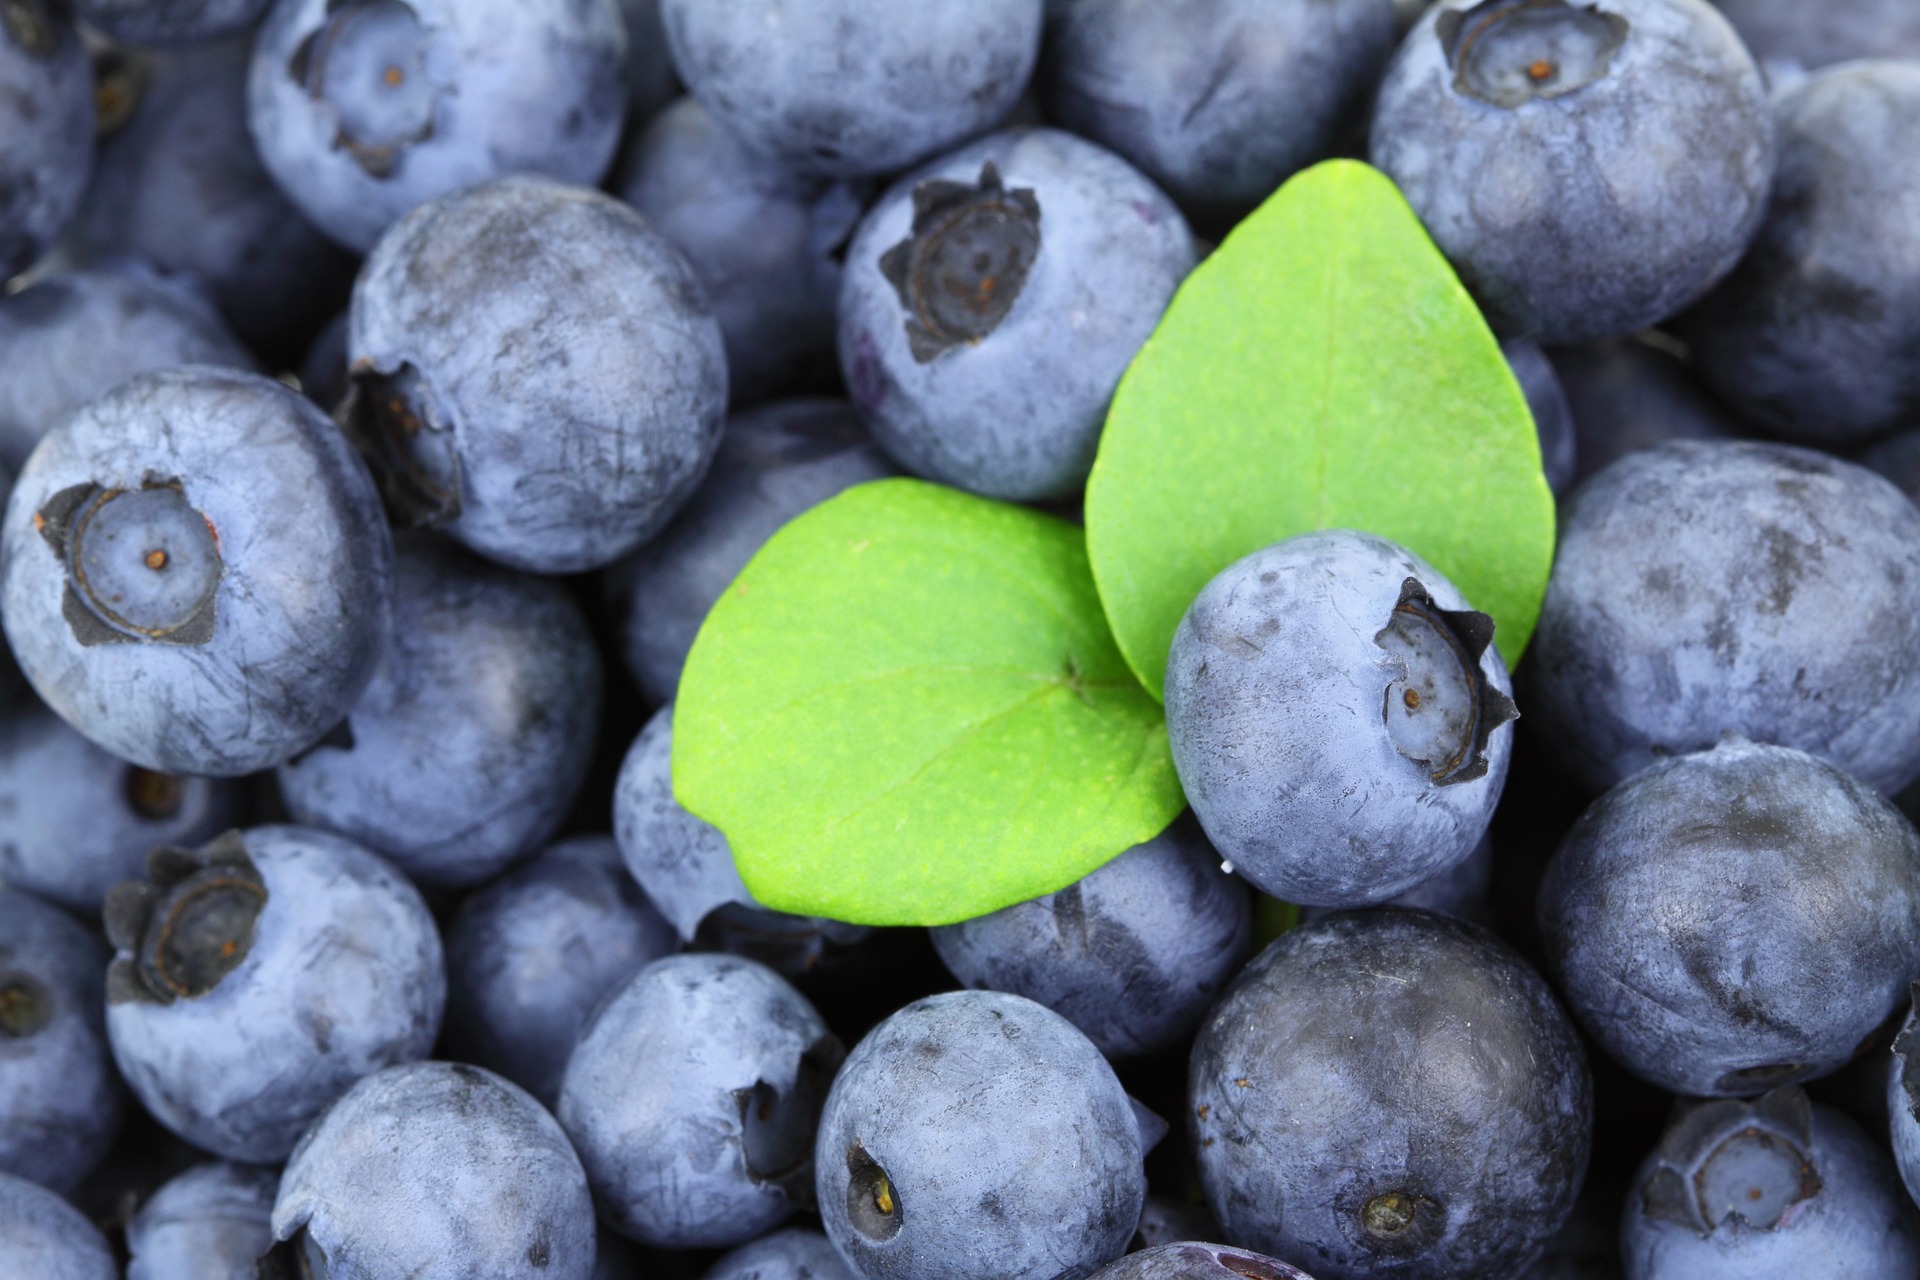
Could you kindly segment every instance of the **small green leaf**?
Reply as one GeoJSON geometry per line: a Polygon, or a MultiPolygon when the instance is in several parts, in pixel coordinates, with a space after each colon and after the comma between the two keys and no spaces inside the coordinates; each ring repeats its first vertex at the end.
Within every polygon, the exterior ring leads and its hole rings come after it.
{"type": "Polygon", "coordinates": [[[854,487],[794,520],[764,546],[709,615],[687,661],[676,702],[672,776],[679,803],[726,834],[743,879],[758,901],[774,909],[861,923],[931,925],[962,920],[1060,889],[1162,830],[1184,807],[1160,708],[1132,676],[1105,623],[1079,529],[1051,517],[915,480],[895,478],[854,487]]]}
{"type": "Polygon", "coordinates": [[[1141,680],[1159,697],[1172,636],[1188,605],[1215,574],[1245,554],[1306,531],[1344,526],[1388,537],[1429,560],[1497,624],[1497,644],[1510,666],[1518,660],[1537,618],[1552,559],[1555,505],[1542,473],[1537,435],[1522,394],[1477,308],[1390,179],[1361,163],[1335,160],[1300,173],[1235,230],[1187,280],[1117,389],[1087,492],[1085,510],[1091,564],[1118,643],[1141,680]]]}

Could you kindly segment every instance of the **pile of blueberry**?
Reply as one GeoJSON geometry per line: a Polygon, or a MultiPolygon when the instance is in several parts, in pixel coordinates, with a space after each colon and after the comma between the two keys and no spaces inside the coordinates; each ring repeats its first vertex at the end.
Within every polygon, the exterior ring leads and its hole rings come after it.
{"type": "Polygon", "coordinates": [[[1920,680],[1920,3],[1909,0],[0,0],[0,464],[11,477],[0,551],[0,1276],[8,1280],[1707,1280],[1920,1280],[1920,680]],[[1073,885],[976,919],[914,930],[779,913],[753,900],[722,834],[677,804],[670,775],[675,687],[706,613],[777,529],[852,486],[902,473],[1074,517],[1116,385],[1196,261],[1297,170],[1331,156],[1364,157],[1394,180],[1485,313],[1532,407],[1561,534],[1536,638],[1511,677],[1487,616],[1419,555],[1369,531],[1326,529],[1256,551],[1218,574],[1186,611],[1165,672],[1166,730],[1191,813],[1073,885]]]}

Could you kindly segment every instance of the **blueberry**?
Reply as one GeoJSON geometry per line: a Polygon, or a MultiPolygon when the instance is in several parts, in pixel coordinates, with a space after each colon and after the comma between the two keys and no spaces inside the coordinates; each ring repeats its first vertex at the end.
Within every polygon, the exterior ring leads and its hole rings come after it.
{"type": "Polygon", "coordinates": [[[63,1192],[71,1189],[105,1156],[120,1126],[122,1105],[119,1083],[108,1056],[102,1004],[106,957],[100,946],[72,917],[16,888],[0,887],[0,1175],[21,1176],[63,1192]]]}
{"type": "Polygon", "coordinates": [[[745,0],[662,0],[661,10],[676,69],[689,88],[745,145],[796,170],[832,176],[877,174],[902,169],[992,126],[1012,109],[1032,74],[1040,42],[1044,0],[973,0],[962,6],[873,4],[868,0],[788,0],[775,9],[745,0]]]}
{"type": "Polygon", "coordinates": [[[1854,1123],[1832,1108],[1810,1103],[1800,1089],[1780,1088],[1751,1103],[1721,1100],[1697,1105],[1678,1114],[1635,1176],[1621,1227],[1626,1276],[1631,1280],[1791,1280],[1809,1276],[1856,1277],[1860,1280],[1904,1280],[1920,1271],[1920,1232],[1888,1158],[1854,1123]]]}
{"type": "Polygon", "coordinates": [[[1912,940],[1920,934],[1920,835],[1885,799],[1839,770],[1800,751],[1730,739],[1714,749],[1657,763],[1607,793],[1580,818],[1551,862],[1538,898],[1542,936],[1566,998],[1595,1041],[1631,1070],[1663,1088],[1698,1096],[1746,1095],[1828,1074],[1846,1063],[1895,1009],[1920,971],[1912,940]]]}
{"type": "Polygon", "coordinates": [[[1186,1038],[1244,959],[1252,938],[1252,905],[1245,884],[1222,870],[1219,857],[1189,814],[1154,839],[1134,847],[1067,888],[975,919],[931,930],[934,945],[949,970],[967,986],[1008,992],[1035,1000],[1067,1018],[1110,1058],[1156,1052],[1186,1038]]]}
{"type": "Polygon", "coordinates": [[[441,527],[472,549],[512,567],[556,574],[603,566],[656,534],[699,485],[717,445],[726,403],[726,369],[721,334],[697,280],[682,258],[630,208],[602,194],[525,176],[509,178],[429,203],[398,223],[369,258],[355,286],[349,344],[357,396],[347,421],[381,476],[396,514],[413,523],[441,527]]]}
{"type": "Polygon", "coordinates": [[[1915,1002],[1910,1008],[1900,1034],[1894,1041],[1892,1070],[1888,1073],[1887,1098],[1892,1150],[1901,1177],[1910,1197],[1920,1202],[1920,1052],[1920,1039],[1916,1039],[1916,1027],[1920,1027],[1920,1015],[1913,1010],[1920,1007],[1920,988],[1909,993],[1915,1002]]]}
{"type": "Polygon", "coordinates": [[[104,1237],[90,1221],[60,1197],[39,1185],[0,1171],[0,1274],[36,1280],[118,1280],[119,1270],[104,1237]]]}
{"type": "Polygon", "coordinates": [[[1502,350],[1524,395],[1535,424],[1542,457],[1543,472],[1554,495],[1561,496],[1573,486],[1578,464],[1576,428],[1571,408],[1553,364],[1537,344],[1526,340],[1510,340],[1502,344],[1502,350]]]}
{"type": "Polygon", "coordinates": [[[555,1120],[521,1089],[486,1070],[463,1064],[420,1062],[387,1068],[359,1082],[306,1133],[286,1166],[271,1219],[280,1252],[296,1257],[314,1277],[407,1277],[411,1280],[589,1280],[595,1265],[594,1209],[580,1162],[555,1120]]]}
{"type": "Polygon", "coordinates": [[[1218,574],[1190,606],[1173,639],[1164,689],[1174,760],[1189,801],[1215,847],[1258,889],[1292,903],[1351,907],[1390,899],[1467,858],[1485,833],[1506,776],[1515,713],[1505,664],[1490,643],[1494,628],[1432,566],[1382,538],[1342,529],[1303,535],[1246,556],[1218,574]]]}
{"type": "Polygon", "coordinates": [[[1912,500],[1920,502],[1920,430],[1907,430],[1895,434],[1877,442],[1860,452],[1856,460],[1893,483],[1912,500]]]}
{"type": "Polygon", "coordinates": [[[1888,60],[1847,64],[1822,71],[1776,99],[1779,163],[1770,207],[1754,247],[1736,271],[1687,318],[1681,330],[1709,382],[1720,395],[1773,432],[1823,443],[1851,441],[1909,422],[1920,399],[1920,220],[1920,161],[1911,144],[1920,126],[1920,63],[1888,60]]]}
{"type": "Polygon", "coordinates": [[[850,486],[896,473],[868,437],[849,405],[831,399],[797,399],[758,406],[728,420],[707,479],[670,526],[644,546],[606,571],[606,589],[622,622],[622,643],[628,665],[649,701],[663,703],[673,699],[685,659],[708,612],[763,543],[795,516],[850,486]]]}
{"type": "Polygon", "coordinates": [[[1189,1242],[1172,1242],[1133,1253],[1109,1264],[1094,1274],[1093,1280],[1272,1280],[1314,1280],[1311,1276],[1277,1259],[1229,1246],[1189,1242]]]}
{"type": "MultiPolygon", "coordinates": [[[[1477,920],[1485,913],[1493,873],[1491,841],[1484,838],[1465,860],[1400,894],[1382,905],[1417,908],[1469,920],[1477,920]]],[[[1300,919],[1311,920],[1331,913],[1332,908],[1300,907],[1300,919]]]]}
{"type": "Polygon", "coordinates": [[[1860,467],[1805,450],[1750,442],[1675,441],[1628,455],[1582,486],[1563,509],[1558,550],[1533,645],[1529,704],[1568,766],[1598,791],[1665,756],[1709,748],[1726,732],[1811,751],[1890,794],[1920,775],[1920,617],[1912,610],[1910,582],[1920,581],[1920,511],[1887,481],[1860,467]]]}
{"type": "Polygon", "coordinates": [[[280,1175],[271,1168],[216,1162],[200,1163],[166,1183],[143,1205],[126,1228],[130,1258],[127,1280],[256,1280],[256,1262],[274,1243],[270,1221],[280,1175]]]}
{"type": "Polygon", "coordinates": [[[865,928],[819,918],[793,916],[759,907],[742,881],[723,833],[685,810],[674,797],[671,781],[672,704],[665,705],[650,718],[624,758],[615,787],[613,828],[625,864],[648,898],[686,940],[693,941],[707,925],[708,938],[723,950],[741,952],[786,973],[797,974],[811,968],[829,947],[857,942],[870,932],[865,928]]]}
{"type": "Polygon", "coordinates": [[[917,474],[992,497],[1022,500],[1068,497],[1084,485],[1115,386],[1195,261],[1194,241],[1180,212],[1150,181],[1110,152],[1066,133],[1042,128],[1010,130],[976,141],[899,180],[864,218],[849,250],[840,298],[839,356],[853,398],[883,449],[917,474]]]}
{"type": "Polygon", "coordinates": [[[1395,39],[1392,6],[1385,0],[1193,0],[1178,4],[1145,4],[1122,0],[1067,0],[1050,12],[1040,74],[1047,109],[1063,126],[1119,152],[1184,205],[1243,212],[1263,200],[1292,173],[1332,153],[1361,116],[1384,70],[1395,39]]]}
{"type": "Polygon", "coordinates": [[[873,1029],[850,1054],[827,1100],[815,1153],[818,1198],[826,1233],[863,1280],[928,1280],[932,1277],[1038,1280],[1086,1274],[1121,1255],[1139,1220],[1145,1192],[1140,1133],[1131,1101],[1098,1050],[1067,1020],[1022,996],[965,990],[911,1002],[873,1029]]]}
{"type": "Polygon", "coordinates": [[[802,1228],[787,1228],[732,1250],[707,1270],[702,1280],[858,1280],[821,1231],[802,1228]]]}
{"type": "Polygon", "coordinates": [[[277,0],[256,37],[248,87],[249,125],[266,167],[318,228],[361,253],[371,249],[387,227],[417,205],[507,174],[530,171],[573,183],[598,183],[613,157],[627,104],[621,76],[627,44],[615,0],[277,0]]]}
{"type": "Polygon", "coordinates": [[[268,826],[224,835],[197,852],[162,846],[149,857],[147,879],[118,885],[106,904],[108,931],[119,953],[107,974],[108,1036],[122,1075],[156,1119],[192,1143],[226,1159],[264,1163],[284,1158],[310,1122],[357,1080],[388,1065],[425,1057],[439,1029],[447,988],[439,935],[420,895],[394,868],[342,837],[294,827],[268,826]]]}
{"type": "Polygon", "coordinates": [[[735,956],[687,954],[663,958],[647,965],[607,998],[581,1034],[565,1072],[556,1113],[580,1154],[606,1222],[628,1237],[659,1248],[726,1247],[749,1241],[811,1204],[813,1133],[823,1097],[844,1052],[808,1001],[769,968],[735,956]]]}
{"type": "Polygon", "coordinates": [[[1783,71],[1813,69],[1840,62],[1864,58],[1920,58],[1920,10],[1906,0],[1852,0],[1830,5],[1811,5],[1802,0],[1714,0],[1752,52],[1778,81],[1783,71]]]}
{"type": "MultiPolygon", "coordinates": [[[[330,312],[342,305],[351,283],[353,260],[301,216],[266,171],[247,130],[245,96],[248,54],[245,40],[232,40],[201,50],[153,59],[143,72],[145,86],[126,108],[130,113],[102,146],[76,228],[77,249],[92,260],[122,253],[143,259],[166,271],[191,275],[208,289],[237,334],[273,359],[293,359],[330,312]]],[[[96,329],[92,340],[116,335],[96,329]]]]}
{"type": "Polygon", "coordinates": [[[113,884],[139,875],[147,851],[158,844],[200,844],[231,825],[239,797],[236,786],[226,781],[170,775],[124,763],[98,748],[46,709],[35,706],[17,710],[0,721],[0,880],[51,899],[86,916],[96,916],[113,884]]]}
{"type": "Polygon", "coordinates": [[[1574,429],[1575,483],[1597,473],[1625,454],[1673,439],[1733,439],[1743,434],[1737,422],[1696,384],[1687,365],[1669,349],[1638,339],[1615,339],[1574,347],[1556,348],[1549,355],[1571,412],[1574,429]]]}
{"type": "Polygon", "coordinates": [[[1333,915],[1284,934],[1244,970],[1200,1031],[1192,1053],[1189,1099],[1201,1181],[1230,1240],[1309,1267],[1323,1280],[1391,1276],[1508,1276],[1526,1267],[1569,1214],[1584,1175],[1592,1128],[1592,1087],[1578,1037],[1545,983],[1491,933],[1446,917],[1398,908],[1333,915]]]}
{"type": "Polygon", "coordinates": [[[522,1086],[544,1105],[553,1106],[567,1059],[579,1034],[600,1001],[644,965],[676,950],[679,944],[671,926],[653,909],[622,865],[612,838],[583,836],[556,844],[522,867],[468,898],[448,928],[446,943],[449,979],[448,1034],[470,1058],[522,1086]]]}
{"type": "Polygon", "coordinates": [[[117,42],[138,46],[174,47],[206,44],[245,31],[264,13],[270,0],[72,0],[80,19],[117,42]]]}
{"type": "Polygon", "coordinates": [[[724,129],[708,109],[689,96],[660,112],[625,149],[615,190],[688,260],[708,293],[724,337],[734,402],[749,403],[779,389],[810,362],[830,352],[841,273],[839,258],[861,214],[865,192],[855,185],[800,175],[752,151],[724,129]]]}
{"type": "Polygon", "coordinates": [[[596,740],[603,684],[600,658],[582,613],[561,584],[489,565],[428,534],[398,540],[392,635],[372,680],[336,734],[278,769],[281,795],[296,822],[345,834],[386,857],[420,884],[465,888],[491,878],[550,839],[566,816],[584,780],[596,740]]]}
{"type": "Polygon", "coordinates": [[[1400,47],[1381,89],[1371,132],[1372,159],[1399,184],[1435,239],[1503,332],[1563,343],[1629,333],[1678,312],[1733,268],[1762,219],[1774,159],[1763,80],[1732,28],[1703,0],[1443,0],[1426,13],[1400,47]]]}
{"type": "Polygon", "coordinates": [[[39,441],[80,407],[138,373],[191,364],[220,365],[251,371],[255,363],[200,294],[181,281],[166,279],[136,261],[124,261],[110,269],[67,272],[48,277],[15,294],[0,297],[0,349],[11,374],[0,382],[0,462],[18,472],[39,441]]]}
{"type": "Polygon", "coordinates": [[[95,123],[93,83],[89,58],[61,0],[11,0],[0,8],[0,281],[32,265],[60,234],[79,208],[91,169],[95,123]]]}
{"type": "Polygon", "coordinates": [[[334,425],[300,395],[257,375],[196,366],[138,376],[81,409],[37,447],[7,506],[0,589],[11,649],[40,696],[69,723],[114,754],[148,769],[230,777],[273,766],[309,746],[338,724],[371,677],[387,632],[392,582],[391,539],[368,475],[334,425]]]}

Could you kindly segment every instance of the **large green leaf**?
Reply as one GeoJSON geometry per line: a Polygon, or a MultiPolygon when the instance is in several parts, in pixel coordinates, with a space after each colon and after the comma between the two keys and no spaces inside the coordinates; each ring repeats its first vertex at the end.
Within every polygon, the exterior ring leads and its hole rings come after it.
{"type": "Polygon", "coordinates": [[[1172,637],[1188,605],[1215,574],[1245,554],[1303,532],[1343,526],[1386,536],[1425,557],[1497,623],[1497,644],[1510,665],[1516,662],[1536,621],[1552,559],[1555,505],[1542,473],[1537,436],[1522,394],[1480,313],[1397,189],[1381,173],[1356,162],[1334,160],[1299,174],[1234,231],[1183,285],[1116,392],[1085,499],[1089,555],[1108,618],[1133,670],[1158,697],[1172,637]]]}
{"type": "Polygon", "coordinates": [[[726,834],[745,883],[760,902],[775,909],[870,924],[940,924],[966,919],[1061,888],[1162,830],[1184,807],[1159,707],[1134,678],[1113,642],[1095,591],[1080,530],[1055,518],[914,480],[897,479],[858,486],[798,517],[765,545],[710,613],[689,656],[676,701],[672,773],[679,802],[726,834]]]}

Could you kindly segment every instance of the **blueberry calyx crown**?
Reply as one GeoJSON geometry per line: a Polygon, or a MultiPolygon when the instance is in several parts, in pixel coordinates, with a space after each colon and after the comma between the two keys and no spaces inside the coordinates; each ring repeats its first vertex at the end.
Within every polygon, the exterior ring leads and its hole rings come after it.
{"type": "Polygon", "coordinates": [[[844,1153],[850,1175],[845,1203],[848,1219],[858,1234],[875,1243],[883,1243],[899,1234],[904,1220],[903,1207],[898,1193],[885,1169],[868,1154],[862,1144],[857,1141],[844,1153]]]}
{"type": "Polygon", "coordinates": [[[734,1091],[741,1128],[741,1149],[746,1173],[753,1183],[775,1187],[797,1208],[814,1209],[813,1138],[832,1081],[845,1057],[845,1048],[831,1032],[821,1037],[801,1055],[791,1084],[784,1093],[764,1080],[734,1091]]]}
{"type": "Polygon", "coordinates": [[[0,25],[15,44],[36,57],[45,58],[54,53],[60,42],[60,29],[48,10],[47,0],[0,0],[0,25]]]}
{"type": "Polygon", "coordinates": [[[379,180],[391,176],[407,146],[432,138],[439,91],[424,74],[424,52],[429,35],[410,6],[398,0],[329,0],[326,22],[301,41],[289,63],[288,74],[315,102],[327,105],[335,119],[334,148],[346,151],[367,175],[379,180]]]}
{"type": "Polygon", "coordinates": [[[1494,635],[1494,622],[1484,612],[1440,609],[1417,578],[1407,577],[1389,622],[1374,636],[1375,643],[1399,661],[1402,674],[1388,684],[1383,696],[1383,720],[1399,754],[1425,770],[1437,786],[1480,780],[1488,772],[1487,743],[1493,730],[1519,718],[1512,699],[1490,681],[1479,665],[1494,635]]]}
{"type": "Polygon", "coordinates": [[[1447,1215],[1444,1204],[1412,1187],[1395,1186],[1384,1189],[1370,1187],[1341,1195],[1339,1207],[1355,1243],[1378,1257],[1403,1258],[1419,1254],[1445,1236],[1447,1215]]]}
{"type": "MultiPolygon", "coordinates": [[[[1920,1025],[1910,1023],[1902,1029],[1893,1042],[1892,1051],[1896,1059],[1901,1091],[1910,1114],[1916,1121],[1920,1121],[1920,1054],[1914,1051],[1920,1048],[1920,1025]]],[[[1920,982],[1914,982],[1910,988],[1910,998],[1920,1002],[1920,982]]]]}
{"type": "Polygon", "coordinates": [[[108,936],[118,953],[107,971],[108,1004],[145,1003],[164,1005],[205,995],[246,958],[253,942],[255,926],[269,894],[237,831],[230,831],[197,851],[168,846],[157,847],[148,855],[145,880],[119,883],[108,896],[104,915],[108,936]]]}
{"type": "Polygon", "coordinates": [[[30,975],[13,972],[0,972],[0,1041],[26,1039],[44,1029],[52,1019],[53,1003],[45,986],[30,975]]]}
{"type": "Polygon", "coordinates": [[[1493,106],[1514,109],[1536,99],[1550,99],[1568,94],[1603,79],[1609,72],[1613,58],[1628,37],[1629,23],[1618,14],[1602,12],[1597,5],[1576,5],[1564,0],[1486,0],[1470,9],[1443,12],[1435,24],[1457,91],[1493,106]]]}
{"type": "Polygon", "coordinates": [[[151,64],[146,58],[132,51],[118,48],[102,48],[94,53],[92,60],[96,137],[105,138],[118,132],[144,98],[151,75],[151,64]]]}
{"type": "Polygon", "coordinates": [[[1812,1105],[1800,1088],[1789,1086],[1773,1090],[1754,1101],[1718,1100],[1697,1105],[1673,1122],[1654,1151],[1655,1168],[1637,1188],[1641,1209],[1651,1218],[1681,1226],[1706,1239],[1721,1225],[1737,1218],[1753,1229],[1770,1230],[1790,1217],[1795,1207],[1817,1195],[1823,1185],[1809,1154],[1812,1138],[1812,1105]]]}
{"type": "Polygon", "coordinates": [[[922,365],[957,347],[980,342],[1004,320],[1022,291],[1041,247],[1040,206],[1032,188],[1006,189],[995,162],[984,162],[977,185],[935,178],[917,184],[912,194],[914,214],[910,236],[885,252],[878,263],[883,276],[893,285],[908,316],[905,325],[911,355],[922,365]]]}
{"type": "Polygon", "coordinates": [[[403,363],[391,373],[383,373],[363,359],[352,371],[349,393],[337,411],[337,422],[365,459],[380,488],[391,515],[404,527],[438,527],[456,520],[462,509],[459,458],[452,430],[429,387],[412,364],[403,363]]]}
{"type": "Polygon", "coordinates": [[[177,776],[136,766],[129,766],[123,780],[123,793],[132,812],[146,821],[164,821],[178,815],[185,798],[185,780],[177,776]]]}
{"type": "Polygon", "coordinates": [[[1220,1269],[1250,1280],[1293,1280],[1301,1275],[1298,1271],[1267,1258],[1228,1246],[1188,1243],[1177,1245],[1179,1259],[1197,1276],[1213,1275],[1220,1269]]]}
{"type": "Polygon", "coordinates": [[[62,562],[68,579],[61,612],[77,642],[86,647],[105,644],[151,642],[184,646],[205,644],[215,632],[217,593],[225,569],[216,528],[187,501],[179,480],[150,478],[138,488],[126,489],[87,484],[69,487],[54,495],[34,516],[35,527],[62,562]]]}

